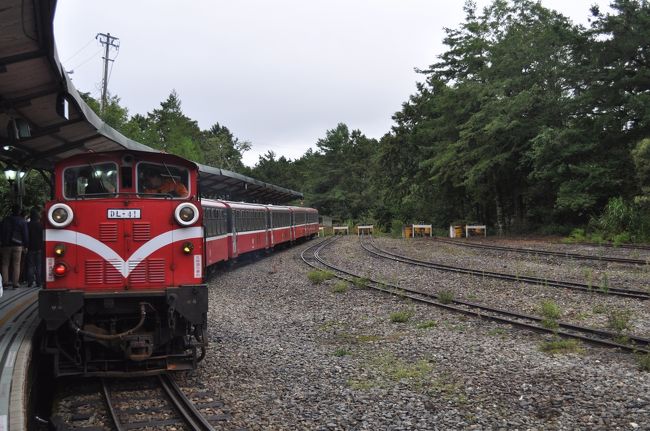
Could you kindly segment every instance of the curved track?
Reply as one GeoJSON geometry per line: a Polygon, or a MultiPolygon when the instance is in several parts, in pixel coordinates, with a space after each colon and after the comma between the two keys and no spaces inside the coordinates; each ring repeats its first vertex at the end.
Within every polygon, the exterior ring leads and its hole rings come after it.
{"type": "Polygon", "coordinates": [[[542,278],[479,270],[442,264],[420,260],[394,253],[379,248],[370,241],[365,243],[362,236],[361,245],[367,252],[378,257],[392,260],[414,265],[442,271],[452,272],[492,278],[502,280],[527,283],[552,287],[569,289],[586,292],[607,295],[612,295],[643,300],[650,299],[650,291],[633,290],[611,287],[604,289],[586,284],[566,281],[544,279],[542,278]]]}
{"type": "Polygon", "coordinates": [[[439,238],[434,238],[434,241],[464,247],[481,249],[496,250],[509,252],[531,254],[535,255],[554,256],[565,258],[569,258],[577,260],[588,260],[619,263],[637,265],[650,265],[650,259],[636,259],[607,256],[602,256],[586,255],[575,253],[561,252],[538,249],[524,248],[493,245],[458,240],[454,240],[439,238]]]}
{"type": "MultiPolygon", "coordinates": [[[[541,317],[519,313],[461,300],[441,300],[438,295],[411,288],[400,287],[392,284],[367,279],[366,287],[394,295],[407,298],[455,312],[501,323],[505,323],[538,332],[549,333],[568,338],[572,338],[594,344],[640,353],[650,353],[650,339],[626,334],[624,344],[620,334],[605,330],[580,326],[557,321],[557,327],[553,329],[543,326],[541,317]]],[[[320,256],[320,252],[334,242],[338,238],[329,238],[304,250],[301,254],[302,260],[308,265],[317,269],[324,269],[333,271],[336,277],[351,282],[361,278],[359,275],[333,265],[327,262],[320,256]]]]}

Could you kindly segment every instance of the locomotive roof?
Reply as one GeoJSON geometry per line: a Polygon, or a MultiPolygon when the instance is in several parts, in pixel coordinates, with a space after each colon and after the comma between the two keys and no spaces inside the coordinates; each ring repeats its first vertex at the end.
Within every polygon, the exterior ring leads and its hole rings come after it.
{"type": "MultiPolygon", "coordinates": [[[[0,74],[2,81],[0,88],[1,105],[0,118],[0,161],[17,168],[33,168],[51,171],[55,163],[73,155],[126,149],[136,151],[155,152],[159,151],[128,138],[102,121],[82,99],[59,61],[53,34],[53,21],[57,0],[30,2],[22,0],[5,0],[1,9],[2,35],[0,39],[0,74]],[[32,136],[17,139],[10,136],[5,126],[15,118],[26,120],[32,136]],[[69,114],[66,119],[58,108],[63,106],[67,101],[69,114]]],[[[203,194],[210,197],[263,202],[283,203],[303,198],[302,193],[273,185],[223,169],[198,164],[201,175],[200,181],[203,194]]]]}

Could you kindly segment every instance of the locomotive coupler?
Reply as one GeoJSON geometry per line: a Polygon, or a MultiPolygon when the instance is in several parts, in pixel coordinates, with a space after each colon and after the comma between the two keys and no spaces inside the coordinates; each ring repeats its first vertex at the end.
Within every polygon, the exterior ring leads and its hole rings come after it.
{"type": "Polygon", "coordinates": [[[123,339],[124,347],[125,357],[134,361],[142,361],[147,359],[152,355],[154,343],[153,335],[147,334],[142,334],[138,335],[129,335],[123,339]]]}

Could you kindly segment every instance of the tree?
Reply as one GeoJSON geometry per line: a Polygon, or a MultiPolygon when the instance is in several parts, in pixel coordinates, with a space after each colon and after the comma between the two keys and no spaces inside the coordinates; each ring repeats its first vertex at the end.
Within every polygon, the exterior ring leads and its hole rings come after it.
{"type": "Polygon", "coordinates": [[[250,142],[246,141],[242,141],[235,137],[228,128],[216,123],[208,130],[202,132],[200,142],[199,140],[200,147],[203,152],[206,164],[234,171],[242,172],[246,169],[242,161],[243,153],[250,150],[251,146],[250,142]]]}

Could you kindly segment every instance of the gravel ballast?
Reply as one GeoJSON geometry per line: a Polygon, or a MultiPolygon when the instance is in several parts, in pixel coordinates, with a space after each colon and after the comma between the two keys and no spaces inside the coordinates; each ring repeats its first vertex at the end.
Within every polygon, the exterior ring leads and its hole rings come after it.
{"type": "MultiPolygon", "coordinates": [[[[366,289],[349,286],[345,292],[333,293],[336,279],[313,285],[306,276],[310,269],[299,259],[299,251],[310,244],[279,252],[234,270],[220,273],[210,281],[209,351],[197,371],[178,376],[182,385],[208,388],[226,405],[230,416],[223,429],[280,430],[309,429],[399,430],[496,429],[540,430],[545,429],[650,429],[650,373],[641,371],[634,355],[580,344],[574,352],[551,355],[540,351],[546,336],[463,316],[366,289]],[[397,324],[391,320],[399,311],[406,322],[397,324]]],[[[472,285],[473,295],[499,302],[512,301],[512,308],[536,308],[537,299],[530,299],[530,292],[508,289],[495,282],[486,287],[470,278],[409,268],[385,261],[369,259],[352,236],[338,241],[323,255],[334,263],[365,273],[397,280],[411,279],[418,286],[435,277],[435,287],[459,291],[472,285]]],[[[634,332],[648,333],[647,304],[616,298],[611,306],[634,307],[634,332]]],[[[590,306],[572,298],[576,293],[542,291],[547,295],[585,312],[590,306]]],[[[600,316],[581,317],[582,322],[599,321],[600,316]]],[[[486,255],[484,261],[500,260],[486,255]]],[[[603,298],[604,307],[613,298],[603,298]]],[[[396,240],[392,247],[404,244],[396,240]]]]}

